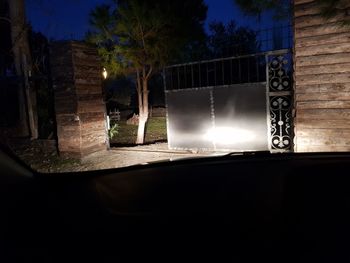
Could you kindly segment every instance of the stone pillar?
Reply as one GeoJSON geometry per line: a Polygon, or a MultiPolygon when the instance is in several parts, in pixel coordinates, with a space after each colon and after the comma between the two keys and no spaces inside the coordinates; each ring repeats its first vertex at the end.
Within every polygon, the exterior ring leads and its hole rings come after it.
{"type": "Polygon", "coordinates": [[[340,15],[327,21],[320,14],[320,10],[317,1],[313,0],[294,0],[295,50],[294,58],[295,80],[295,151],[300,152],[350,151],[350,27],[339,27],[339,22],[345,19],[345,16],[340,15]]]}
{"type": "Polygon", "coordinates": [[[106,124],[106,109],[102,95],[102,84],[101,65],[96,50],[83,43],[77,42],[57,42],[52,45],[51,52],[51,64],[52,76],[55,98],[55,106],[59,154],[66,156],[77,158],[81,158],[89,154],[97,151],[106,150],[109,146],[106,124]]]}

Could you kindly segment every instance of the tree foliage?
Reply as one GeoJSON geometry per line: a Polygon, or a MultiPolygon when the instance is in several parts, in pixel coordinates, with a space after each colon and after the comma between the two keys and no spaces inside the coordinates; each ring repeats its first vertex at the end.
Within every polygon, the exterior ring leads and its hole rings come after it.
{"type": "MultiPolygon", "coordinates": [[[[260,16],[261,13],[267,10],[271,10],[274,11],[276,17],[283,17],[286,13],[291,13],[293,1],[289,0],[233,0],[246,14],[256,16],[260,16]]],[[[344,26],[350,26],[350,7],[349,0],[315,0],[320,9],[321,15],[327,20],[337,16],[340,16],[344,18],[338,23],[344,26]]]]}
{"type": "Polygon", "coordinates": [[[90,13],[90,23],[92,26],[92,31],[88,33],[87,37],[88,41],[97,45],[105,66],[111,74],[129,74],[145,66],[154,72],[166,64],[180,56],[183,52],[185,47],[203,35],[203,24],[206,17],[207,8],[201,0],[172,1],[172,2],[157,0],[118,0],[114,6],[103,5],[98,7],[90,13]]]}
{"type": "Polygon", "coordinates": [[[112,102],[118,105],[119,109],[121,107],[129,107],[131,104],[131,99],[135,92],[134,83],[131,78],[130,78],[123,76],[119,76],[121,77],[115,78],[107,79],[104,84],[105,88],[105,100],[108,104],[108,102],[112,102]]]}
{"type": "Polygon", "coordinates": [[[245,14],[250,15],[257,16],[259,17],[263,12],[268,10],[273,12],[275,18],[283,18],[287,16],[291,13],[291,5],[292,1],[288,0],[234,0],[236,4],[240,7],[245,14]]]}
{"type": "Polygon", "coordinates": [[[209,27],[210,33],[208,37],[208,47],[211,53],[211,57],[220,57],[235,56],[239,55],[255,53],[259,51],[259,45],[256,38],[256,32],[246,27],[237,27],[236,23],[232,20],[225,25],[221,22],[214,22],[210,23],[209,27]]]}

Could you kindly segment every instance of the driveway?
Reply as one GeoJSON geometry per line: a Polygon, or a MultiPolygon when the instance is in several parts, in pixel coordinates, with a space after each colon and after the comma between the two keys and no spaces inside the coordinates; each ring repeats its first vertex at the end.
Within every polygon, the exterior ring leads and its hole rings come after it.
{"type": "Polygon", "coordinates": [[[128,147],[112,147],[109,151],[105,151],[94,153],[80,160],[76,159],[62,157],[57,154],[56,148],[54,142],[49,144],[45,141],[35,140],[37,141],[23,140],[12,140],[9,146],[17,156],[34,169],[43,173],[50,173],[73,172],[104,169],[124,167],[138,164],[164,160],[192,157],[196,157],[213,155],[213,152],[204,152],[196,153],[189,151],[173,150],[169,150],[167,143],[158,143],[147,145],[128,147]]]}
{"type": "Polygon", "coordinates": [[[122,167],[151,162],[157,161],[190,157],[194,157],[207,156],[215,153],[209,152],[194,153],[189,151],[175,150],[169,150],[167,143],[156,143],[158,144],[145,145],[141,146],[129,147],[124,147],[112,148],[108,151],[95,153],[83,158],[82,162],[83,170],[95,170],[122,167]]]}

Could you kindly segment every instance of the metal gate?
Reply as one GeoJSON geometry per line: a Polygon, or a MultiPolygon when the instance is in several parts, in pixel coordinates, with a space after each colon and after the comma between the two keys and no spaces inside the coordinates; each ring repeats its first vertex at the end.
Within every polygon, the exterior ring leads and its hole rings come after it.
{"type": "Polygon", "coordinates": [[[259,151],[268,150],[272,152],[293,151],[292,118],[291,114],[292,104],[292,57],[289,50],[278,50],[280,51],[266,52],[257,54],[174,65],[164,69],[164,85],[166,98],[168,143],[170,148],[176,149],[226,151],[259,151]]]}

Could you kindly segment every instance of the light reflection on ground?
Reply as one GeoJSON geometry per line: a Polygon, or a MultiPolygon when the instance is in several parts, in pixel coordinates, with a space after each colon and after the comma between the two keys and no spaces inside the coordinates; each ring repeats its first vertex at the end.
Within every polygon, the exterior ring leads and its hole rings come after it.
{"type": "Polygon", "coordinates": [[[199,152],[197,153],[188,151],[180,150],[169,150],[167,143],[158,143],[156,144],[146,145],[142,146],[128,147],[119,147],[111,148],[110,151],[94,153],[83,159],[82,163],[85,170],[96,170],[112,168],[116,168],[134,165],[139,164],[144,164],[150,162],[154,162],[164,160],[173,160],[190,157],[197,157],[214,155],[214,152],[199,152]]]}

